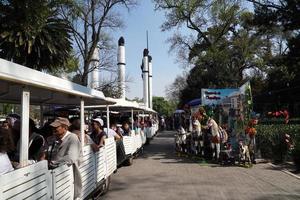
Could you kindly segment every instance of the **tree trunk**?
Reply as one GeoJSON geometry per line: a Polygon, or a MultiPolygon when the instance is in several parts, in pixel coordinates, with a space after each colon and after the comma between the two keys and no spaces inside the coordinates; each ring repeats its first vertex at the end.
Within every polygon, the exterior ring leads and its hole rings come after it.
{"type": "Polygon", "coordinates": [[[84,69],[81,81],[81,83],[83,86],[87,86],[88,84],[88,78],[89,66],[90,62],[86,60],[84,62],[84,69]]]}

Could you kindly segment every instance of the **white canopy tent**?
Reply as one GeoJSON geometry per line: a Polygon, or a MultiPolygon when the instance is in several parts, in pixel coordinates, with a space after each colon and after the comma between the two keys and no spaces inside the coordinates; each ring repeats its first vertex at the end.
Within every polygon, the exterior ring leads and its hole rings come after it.
{"type": "Polygon", "coordinates": [[[0,102],[11,103],[21,103],[21,119],[20,158],[20,165],[26,165],[28,160],[28,147],[29,133],[28,135],[29,127],[29,112],[30,104],[39,105],[80,105],[81,115],[81,141],[83,141],[84,134],[84,105],[108,105],[113,104],[116,102],[106,98],[102,92],[91,89],[57,77],[41,72],[37,71],[15,63],[0,59],[0,102]]]}
{"type": "MultiPolygon", "coordinates": [[[[128,111],[132,109],[135,110],[144,110],[144,108],[140,107],[138,103],[135,101],[129,101],[122,99],[117,99],[109,98],[109,97],[106,99],[115,102],[115,104],[111,105],[109,105],[110,110],[116,111],[128,111]]],[[[85,106],[85,108],[92,109],[104,110],[106,106],[102,105],[96,105],[94,106],[85,106]]]]}
{"type": "MultiPolygon", "coordinates": [[[[115,104],[107,106],[102,105],[90,106],[85,106],[86,109],[93,110],[98,110],[102,111],[106,109],[107,109],[107,112],[112,111],[131,112],[131,118],[133,119],[133,113],[134,111],[139,112],[143,112],[152,113],[150,114],[156,113],[155,111],[142,105],[135,101],[129,101],[122,99],[117,99],[107,98],[108,100],[116,102],[115,103],[115,104]]],[[[132,128],[133,126],[133,120],[132,121],[132,128]]]]}
{"type": "Polygon", "coordinates": [[[30,90],[32,94],[30,100],[32,104],[50,104],[71,105],[78,104],[78,100],[81,98],[85,99],[85,102],[89,104],[114,104],[114,100],[108,100],[101,91],[94,90],[72,82],[38,71],[31,69],[15,63],[0,59],[0,101],[11,102],[11,103],[16,102],[16,103],[20,102],[19,94],[24,90],[30,90]]]}

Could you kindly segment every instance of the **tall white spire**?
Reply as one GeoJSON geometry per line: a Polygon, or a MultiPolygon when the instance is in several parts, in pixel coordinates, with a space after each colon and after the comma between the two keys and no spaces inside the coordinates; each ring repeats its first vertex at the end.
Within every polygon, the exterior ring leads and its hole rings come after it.
{"type": "Polygon", "coordinates": [[[149,88],[149,108],[153,109],[151,108],[153,108],[153,104],[152,100],[153,96],[153,93],[152,88],[153,90],[152,81],[152,58],[149,54],[148,58],[149,64],[148,66],[149,70],[148,78],[149,84],[148,82],[149,88]]]}
{"type": "Polygon", "coordinates": [[[144,49],[143,54],[143,62],[142,66],[143,78],[143,98],[144,104],[148,109],[149,105],[149,79],[148,75],[149,73],[149,69],[148,64],[149,66],[148,59],[148,49],[144,49]]]}
{"type": "Polygon", "coordinates": [[[121,90],[121,98],[124,99],[125,99],[126,95],[125,75],[125,68],[126,64],[125,53],[125,41],[123,37],[120,37],[119,41],[118,42],[118,54],[117,58],[119,74],[119,86],[121,90]]]}
{"type": "Polygon", "coordinates": [[[99,88],[99,77],[100,73],[99,66],[99,49],[97,48],[96,47],[93,53],[92,60],[90,64],[89,70],[91,71],[88,75],[88,86],[94,89],[99,88]]]}

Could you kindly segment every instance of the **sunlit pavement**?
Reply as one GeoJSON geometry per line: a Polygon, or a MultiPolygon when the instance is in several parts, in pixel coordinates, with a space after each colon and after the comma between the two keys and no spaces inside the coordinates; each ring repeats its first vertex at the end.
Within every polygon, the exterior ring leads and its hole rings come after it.
{"type": "Polygon", "coordinates": [[[300,180],[279,170],[276,170],[267,164],[258,164],[251,168],[233,167],[221,167],[214,165],[204,166],[185,158],[177,157],[174,152],[174,132],[162,132],[150,142],[152,143],[144,148],[144,153],[137,158],[132,166],[119,168],[118,173],[113,175],[110,191],[101,199],[107,199],[118,200],[123,199],[127,200],[135,199],[139,200],[176,199],[203,199],[207,200],[218,199],[226,199],[230,200],[237,199],[273,200],[292,199],[300,199],[300,180]]]}

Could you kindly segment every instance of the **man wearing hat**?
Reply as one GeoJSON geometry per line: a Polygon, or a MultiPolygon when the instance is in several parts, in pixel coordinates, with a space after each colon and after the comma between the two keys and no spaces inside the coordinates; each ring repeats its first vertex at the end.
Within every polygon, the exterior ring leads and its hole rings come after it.
{"type": "Polygon", "coordinates": [[[74,199],[80,198],[81,194],[82,185],[81,176],[79,171],[80,159],[82,153],[81,144],[77,136],[68,131],[70,124],[67,118],[58,117],[50,125],[53,129],[53,135],[55,136],[55,140],[49,144],[48,153],[48,159],[50,167],[54,168],[64,164],[71,165],[73,166],[74,176],[74,199]]]}
{"type": "Polygon", "coordinates": [[[106,137],[106,134],[104,130],[103,129],[104,123],[102,119],[98,117],[99,118],[92,119],[92,128],[93,130],[90,136],[94,143],[94,144],[91,145],[93,150],[96,151],[97,151],[102,147],[104,146],[104,142],[106,137]]]}

